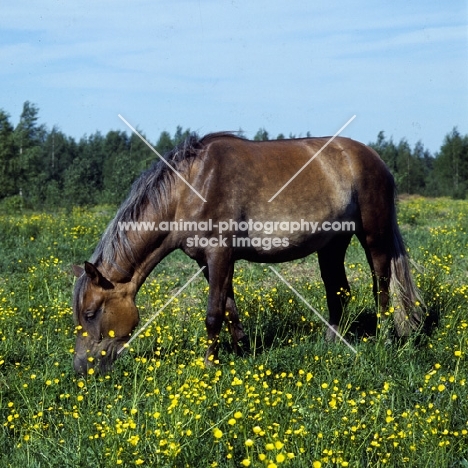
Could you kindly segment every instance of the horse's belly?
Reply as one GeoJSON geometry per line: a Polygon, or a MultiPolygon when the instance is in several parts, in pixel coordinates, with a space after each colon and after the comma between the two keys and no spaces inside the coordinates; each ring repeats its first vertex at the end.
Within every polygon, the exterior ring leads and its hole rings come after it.
{"type": "Polygon", "coordinates": [[[247,236],[238,236],[234,235],[227,239],[230,243],[234,251],[236,259],[243,259],[255,262],[275,263],[289,261],[305,257],[325,246],[332,237],[337,234],[330,232],[292,232],[288,231],[281,234],[252,233],[247,236]]]}

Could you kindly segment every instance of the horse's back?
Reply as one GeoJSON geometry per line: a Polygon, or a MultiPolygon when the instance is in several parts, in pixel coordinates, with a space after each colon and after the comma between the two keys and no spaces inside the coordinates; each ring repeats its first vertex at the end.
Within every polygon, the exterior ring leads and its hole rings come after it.
{"type": "Polygon", "coordinates": [[[348,198],[352,192],[361,191],[373,192],[390,190],[393,185],[393,179],[388,169],[379,156],[372,148],[349,138],[339,137],[330,142],[331,137],[324,137],[258,142],[232,137],[220,137],[209,143],[203,156],[203,171],[211,174],[219,182],[215,184],[216,193],[232,193],[235,187],[244,188],[245,195],[249,197],[256,193],[260,200],[269,199],[284,186],[283,193],[277,195],[278,202],[286,197],[299,201],[313,200],[317,202],[331,197],[337,199],[348,198]]]}

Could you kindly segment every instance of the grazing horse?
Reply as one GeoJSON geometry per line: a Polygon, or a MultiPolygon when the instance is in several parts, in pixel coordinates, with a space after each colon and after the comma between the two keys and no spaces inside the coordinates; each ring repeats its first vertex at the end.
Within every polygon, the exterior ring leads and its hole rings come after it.
{"type": "Polygon", "coordinates": [[[358,142],[345,138],[309,138],[260,142],[253,142],[228,133],[216,133],[200,137],[192,135],[140,176],[104,233],[91,259],[82,267],[75,266],[74,319],[78,326],[73,367],[80,374],[97,365],[104,371],[110,370],[119,350],[129,339],[139,320],[135,297],[146,278],[159,262],[175,249],[181,249],[202,267],[209,286],[206,325],[209,343],[205,359],[207,366],[217,358],[219,334],[226,319],[235,350],[239,351],[246,338],[236,306],[232,282],[235,260],[270,263],[292,261],[317,251],[321,275],[325,285],[329,314],[328,339],[335,339],[349,290],[344,264],[345,253],[353,235],[357,236],[365,252],[373,276],[373,290],[378,309],[383,312],[388,311],[391,295],[397,300],[393,319],[398,336],[406,336],[419,325],[422,316],[417,306],[420,299],[410,273],[408,259],[396,219],[394,179],[386,166],[374,150],[358,142]],[[147,229],[127,229],[132,223],[146,222],[147,229]],[[331,228],[340,226],[354,227],[353,231],[331,228]]]}

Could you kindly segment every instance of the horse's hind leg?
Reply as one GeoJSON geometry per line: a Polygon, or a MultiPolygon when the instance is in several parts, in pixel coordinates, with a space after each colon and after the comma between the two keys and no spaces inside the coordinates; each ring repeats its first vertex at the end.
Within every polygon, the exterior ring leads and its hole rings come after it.
{"type": "Polygon", "coordinates": [[[358,236],[359,240],[365,251],[366,255],[372,274],[374,299],[378,310],[378,316],[385,318],[387,312],[389,301],[389,292],[391,272],[391,255],[389,251],[389,246],[391,246],[391,239],[384,235],[377,233],[367,233],[358,236]]]}
{"type": "Polygon", "coordinates": [[[352,236],[341,234],[335,237],[324,247],[318,251],[318,258],[322,277],[326,291],[327,303],[329,311],[329,327],[326,334],[327,340],[333,341],[337,339],[336,333],[339,329],[342,312],[349,298],[350,290],[346,275],[344,264],[345,253],[350,242],[352,236]]]}

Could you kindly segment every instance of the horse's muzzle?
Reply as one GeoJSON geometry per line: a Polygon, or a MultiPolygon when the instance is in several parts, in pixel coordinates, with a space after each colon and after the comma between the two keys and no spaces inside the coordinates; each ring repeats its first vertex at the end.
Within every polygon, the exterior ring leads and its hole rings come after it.
{"type": "Polygon", "coordinates": [[[77,354],[76,353],[73,359],[73,365],[75,372],[81,375],[86,375],[91,367],[94,367],[91,365],[93,364],[88,361],[87,356],[81,356],[77,354]]]}

